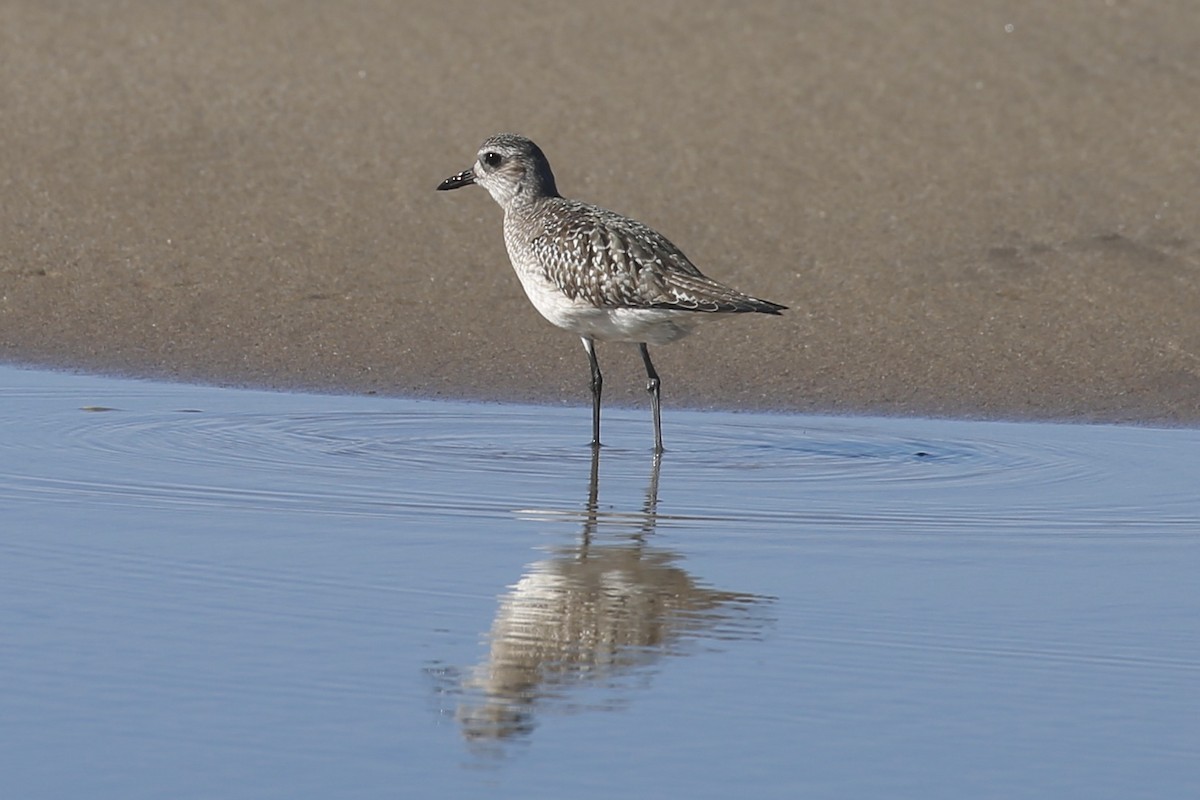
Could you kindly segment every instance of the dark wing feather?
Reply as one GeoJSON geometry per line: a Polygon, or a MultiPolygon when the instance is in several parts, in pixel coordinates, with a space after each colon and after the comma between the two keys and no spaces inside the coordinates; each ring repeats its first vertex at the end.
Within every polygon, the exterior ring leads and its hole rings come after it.
{"type": "Polygon", "coordinates": [[[570,299],[581,299],[598,307],[613,308],[653,308],[713,312],[759,312],[777,314],[785,307],[755,299],[705,277],[672,242],[646,225],[595,206],[563,200],[545,218],[545,232],[533,241],[547,278],[570,299]]]}
{"type": "Polygon", "coordinates": [[[650,307],[717,313],[742,313],[757,312],[777,315],[787,307],[758,299],[705,277],[670,273],[664,279],[666,297],[651,304],[650,307]]]}

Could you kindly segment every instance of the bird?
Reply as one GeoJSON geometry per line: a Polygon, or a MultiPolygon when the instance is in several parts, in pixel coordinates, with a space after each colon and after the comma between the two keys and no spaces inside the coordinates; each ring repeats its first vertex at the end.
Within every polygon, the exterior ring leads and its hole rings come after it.
{"type": "Polygon", "coordinates": [[[759,313],[778,315],[788,307],[751,296],[706,277],[674,243],[646,224],[592,204],[560,196],[548,159],[540,147],[528,138],[514,133],[499,133],[484,140],[471,167],[441,181],[436,190],[447,191],[474,184],[483,187],[504,210],[503,234],[511,263],[532,305],[552,324],[580,336],[587,354],[591,373],[592,417],[592,448],[600,448],[600,413],[603,378],[596,355],[596,342],[637,343],[647,375],[647,390],[651,398],[656,455],[663,452],[661,425],[661,382],[647,348],[672,343],[689,334],[700,319],[715,314],[759,313]]]}

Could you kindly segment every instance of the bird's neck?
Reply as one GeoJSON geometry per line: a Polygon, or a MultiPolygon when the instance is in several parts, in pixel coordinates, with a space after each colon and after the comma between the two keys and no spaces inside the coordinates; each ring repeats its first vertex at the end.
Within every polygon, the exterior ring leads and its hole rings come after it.
{"type": "Polygon", "coordinates": [[[551,178],[550,185],[523,183],[517,185],[516,190],[503,199],[502,204],[509,212],[521,214],[527,212],[549,199],[560,197],[551,178]]]}

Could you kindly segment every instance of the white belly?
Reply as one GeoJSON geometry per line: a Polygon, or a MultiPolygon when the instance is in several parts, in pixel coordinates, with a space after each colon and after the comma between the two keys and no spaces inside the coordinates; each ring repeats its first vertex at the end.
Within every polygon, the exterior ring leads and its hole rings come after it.
{"type": "Polygon", "coordinates": [[[661,345],[675,341],[689,334],[701,315],[694,312],[665,309],[599,308],[582,301],[569,299],[551,283],[535,275],[517,270],[517,274],[530,301],[545,318],[558,327],[598,341],[643,343],[661,345]]]}

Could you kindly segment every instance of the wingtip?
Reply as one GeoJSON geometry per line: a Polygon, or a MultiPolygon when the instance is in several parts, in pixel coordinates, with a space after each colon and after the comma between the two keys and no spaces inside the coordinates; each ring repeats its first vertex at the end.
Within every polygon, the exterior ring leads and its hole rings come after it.
{"type": "Polygon", "coordinates": [[[781,315],[781,312],[789,308],[786,306],[768,301],[752,298],[752,302],[748,304],[750,311],[773,315],[781,315]]]}

